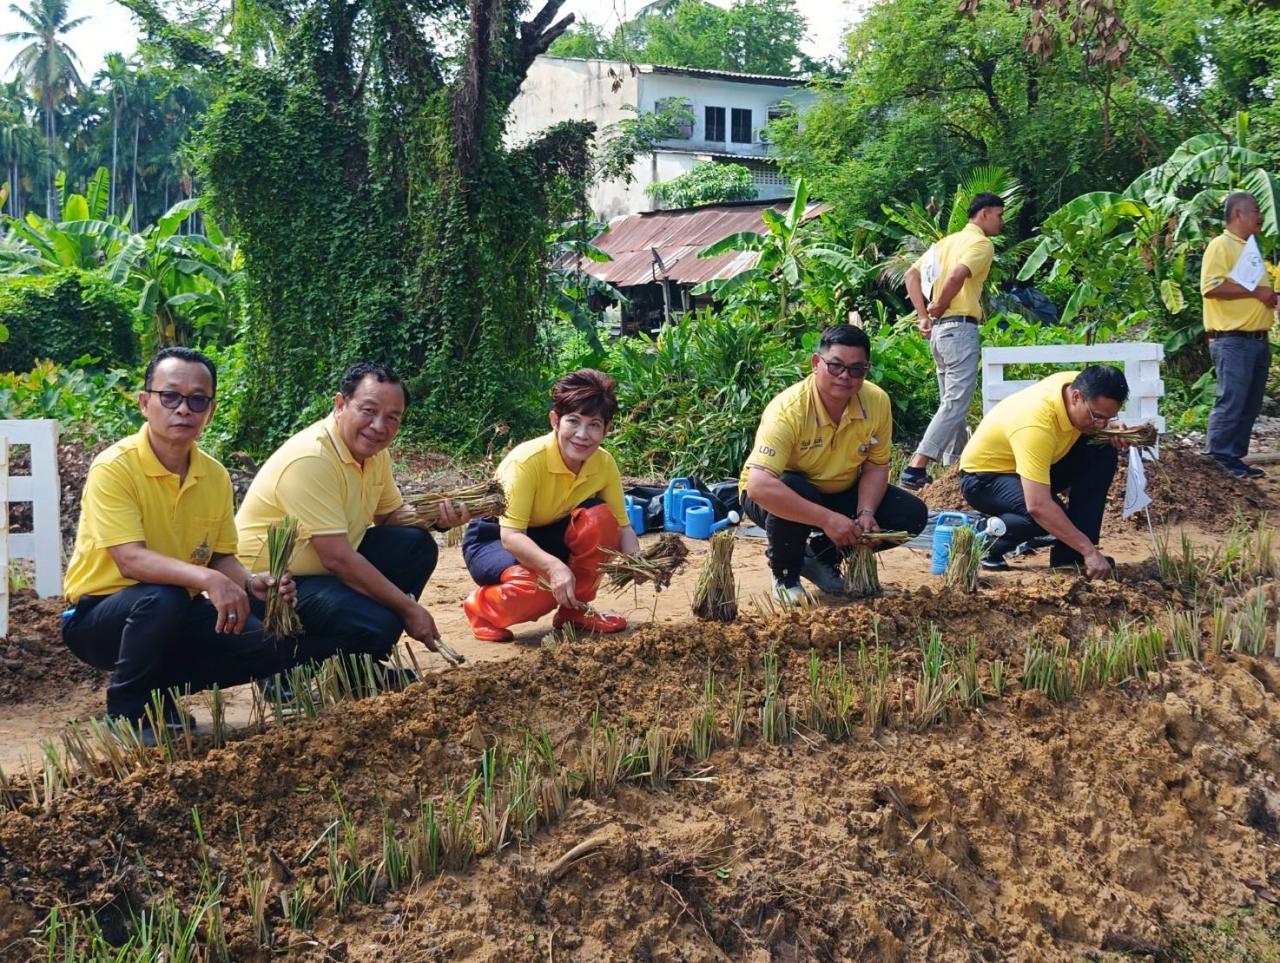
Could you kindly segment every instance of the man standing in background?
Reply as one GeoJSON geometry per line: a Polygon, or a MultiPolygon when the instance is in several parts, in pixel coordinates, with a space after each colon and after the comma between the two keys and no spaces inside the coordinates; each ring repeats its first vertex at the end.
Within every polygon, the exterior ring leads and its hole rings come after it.
{"type": "Polygon", "coordinates": [[[928,340],[936,368],[941,403],[900,480],[902,487],[918,492],[928,483],[927,466],[931,460],[950,464],[958,460],[967,438],[966,418],[977,381],[980,355],[979,326],[983,318],[981,297],[994,255],[994,246],[990,238],[1003,232],[1004,200],[997,194],[986,192],[975,195],[968,208],[969,223],[962,230],[943,238],[909,268],[905,276],[906,288],[917,315],[917,327],[928,340]],[[924,290],[925,275],[931,283],[928,298],[924,290]]]}
{"type": "Polygon", "coordinates": [[[1261,408],[1269,370],[1271,354],[1269,332],[1274,322],[1277,295],[1256,246],[1262,221],[1256,197],[1246,192],[1235,192],[1225,198],[1225,231],[1209,243],[1202,262],[1201,285],[1204,324],[1217,385],[1215,403],[1209,417],[1206,454],[1231,474],[1241,478],[1264,476],[1262,469],[1247,465],[1241,459],[1247,453],[1253,426],[1261,408]],[[1242,262],[1247,253],[1255,269],[1251,273],[1242,262]],[[1246,279],[1242,274],[1261,274],[1246,279]]]}

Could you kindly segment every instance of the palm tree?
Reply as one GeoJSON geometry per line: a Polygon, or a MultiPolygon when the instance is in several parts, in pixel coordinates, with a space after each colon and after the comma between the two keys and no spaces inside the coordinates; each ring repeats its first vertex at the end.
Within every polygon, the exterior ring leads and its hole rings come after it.
{"type": "Polygon", "coordinates": [[[0,85],[0,161],[6,169],[5,177],[9,187],[8,211],[17,218],[23,214],[22,194],[23,182],[22,172],[24,165],[31,164],[33,175],[40,168],[43,152],[39,134],[30,122],[33,105],[26,91],[24,82],[20,76],[0,85]]]}
{"type": "Polygon", "coordinates": [[[118,157],[118,139],[121,116],[131,105],[137,91],[136,66],[119,53],[110,53],[105,56],[104,64],[95,77],[96,82],[101,85],[112,106],[112,140],[110,174],[109,214],[114,215],[116,210],[118,157]]]}
{"type": "MultiPolygon", "coordinates": [[[[45,133],[52,151],[56,154],[57,134],[56,105],[72,87],[83,86],[78,71],[79,59],[75,52],[60,38],[87,21],[88,17],[67,20],[69,0],[32,0],[29,11],[12,2],[8,9],[26,23],[29,29],[9,32],[0,37],[5,41],[26,44],[13,59],[10,68],[25,77],[39,98],[45,122],[45,133]]],[[[54,218],[56,214],[52,176],[46,187],[47,217],[54,218]]]]}

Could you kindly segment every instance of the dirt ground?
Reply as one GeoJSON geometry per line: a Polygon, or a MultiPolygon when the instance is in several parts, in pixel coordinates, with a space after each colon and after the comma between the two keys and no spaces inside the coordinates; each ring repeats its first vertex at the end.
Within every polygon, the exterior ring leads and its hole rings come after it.
{"type": "MultiPolygon", "coordinates": [[[[117,780],[95,779],[48,805],[0,814],[0,960],[44,959],[45,949],[26,935],[56,902],[95,910],[108,928],[167,888],[188,903],[195,895],[198,852],[190,811],[198,806],[216,869],[226,873],[227,932],[233,960],[380,960],[1060,960],[1168,952],[1178,931],[1276,898],[1280,888],[1280,664],[1233,653],[1171,665],[1145,682],[1091,692],[1059,705],[1014,683],[997,698],[991,675],[994,659],[1017,671],[1027,639],[1079,641],[1096,628],[1184,608],[1191,600],[1155,580],[1146,525],[1108,524],[1103,547],[1121,562],[1118,583],[1095,584],[1046,571],[1047,552],[1019,560],[971,597],[945,591],[928,573],[928,555],[898,548],[882,556],[883,598],[782,613],[750,601],[734,626],[706,625],[689,618],[689,600],[706,543],[690,542],[691,563],[667,591],[605,595],[599,606],[628,615],[633,632],[545,646],[550,617],[503,646],[472,641],[458,602],[470,587],[457,547],[445,548],[423,600],[469,665],[435,673],[407,691],[340,706],[317,720],[281,727],[117,780]],[[562,817],[524,843],[431,882],[335,913],[326,901],[301,930],[285,920],[279,897],[298,887],[323,890],[325,848],[312,845],[336,816],[335,789],[353,816],[362,849],[375,851],[384,818],[405,830],[422,800],[459,785],[478,767],[484,746],[517,744],[528,732],[546,732],[567,767],[581,769],[594,715],[636,734],[657,722],[683,740],[708,666],[725,692],[744,677],[749,736],[740,748],[721,747],[703,764],[681,763],[665,789],[638,780],[569,804],[562,817]],[[810,650],[826,661],[876,637],[893,648],[890,723],[837,742],[802,727],[787,746],[760,739],[762,656],[775,648],[792,708],[801,712],[810,650]],[[931,621],[953,646],[974,635],[986,705],[925,728],[904,717],[920,668],[919,636],[931,621]],[[265,867],[272,950],[255,940],[237,838],[243,835],[249,863],[265,867]],[[583,842],[588,855],[565,869],[556,860],[583,842]]],[[[102,711],[102,676],[73,662],[57,641],[57,602],[18,599],[16,628],[0,653],[0,765],[12,773],[69,720],[102,711]]],[[[1242,494],[1212,478],[1185,504],[1183,520],[1199,544],[1221,541],[1223,505],[1257,516],[1280,499],[1275,473],[1242,494]]],[[[743,598],[762,598],[769,582],[762,540],[742,538],[735,548],[735,569],[743,598]]],[[[1171,458],[1161,485],[1169,509],[1196,484],[1196,464],[1171,458]]],[[[233,692],[230,721],[248,720],[247,698],[233,692]]],[[[945,480],[927,490],[930,505],[947,508],[945,480]]]]}

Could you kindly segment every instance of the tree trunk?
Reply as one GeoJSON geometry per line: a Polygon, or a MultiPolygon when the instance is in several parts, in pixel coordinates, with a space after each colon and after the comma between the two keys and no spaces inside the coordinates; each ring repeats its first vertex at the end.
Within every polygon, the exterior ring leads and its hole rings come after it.
{"type": "Polygon", "coordinates": [[[109,198],[109,215],[114,216],[116,208],[117,160],[118,126],[119,116],[119,100],[115,97],[113,107],[113,124],[112,147],[109,198]]]}
{"type": "Polygon", "coordinates": [[[133,149],[131,180],[131,207],[132,211],[131,228],[136,234],[138,221],[137,174],[138,152],[141,118],[135,117],[135,133],[133,149]]]}
{"type": "Polygon", "coordinates": [[[41,92],[44,103],[46,119],[46,135],[49,145],[51,163],[47,175],[46,200],[46,217],[50,220],[58,220],[58,212],[55,205],[54,184],[54,170],[56,166],[56,122],[53,113],[51,100],[47,88],[41,92]]]}

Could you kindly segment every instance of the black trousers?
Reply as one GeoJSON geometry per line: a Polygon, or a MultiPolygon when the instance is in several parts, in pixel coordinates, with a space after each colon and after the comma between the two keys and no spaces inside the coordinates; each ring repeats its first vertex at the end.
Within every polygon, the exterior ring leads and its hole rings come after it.
{"type": "Polygon", "coordinates": [[[251,616],[240,634],[216,634],[217,609],[204,596],[191,597],[185,588],[168,585],[138,584],[106,596],[84,596],[76,603],[74,616],[63,620],[63,640],[75,656],[94,667],[113,671],[107,691],[107,713],[135,720],[141,719],[154,691],[175,688],[185,691],[199,691],[216,685],[229,686],[274,673],[278,666],[276,648],[258,618],[251,616]]]}
{"type": "MultiPolygon", "coordinates": [[[[768,538],[768,556],[774,578],[789,580],[799,576],[810,534],[815,531],[811,526],[773,515],[755,503],[743,492],[742,504],[745,514],[766,531],[768,538]]],[[[875,515],[876,523],[885,531],[909,531],[913,537],[921,532],[927,523],[928,511],[921,499],[893,485],[889,485],[875,515]]],[[[784,472],[780,477],[785,484],[806,500],[851,517],[857,512],[858,495],[856,482],[843,492],[821,493],[806,476],[798,472],[784,472]]],[[[813,539],[815,555],[833,564],[839,560],[839,550],[823,533],[813,539]]]]}
{"type": "MultiPolygon", "coordinates": [[[[1054,498],[1072,523],[1096,545],[1099,538],[1108,493],[1117,469],[1117,450],[1109,445],[1090,445],[1087,436],[1082,436],[1060,461],[1050,467],[1050,485],[1054,498]],[[1065,504],[1059,495],[1069,490],[1069,497],[1065,504]]],[[[1006,533],[992,543],[987,552],[988,559],[999,560],[1025,540],[1047,533],[1031,517],[1026,506],[1021,477],[1015,473],[966,473],[961,480],[962,494],[971,506],[986,515],[1001,517],[1007,528],[1006,533]]],[[[1051,566],[1081,564],[1083,559],[1080,553],[1060,542],[1055,542],[1050,553],[1051,566]]]]}
{"type": "MultiPolygon", "coordinates": [[[[298,610],[304,629],[292,657],[286,660],[285,668],[301,663],[323,660],[338,653],[370,654],[377,660],[385,660],[404,631],[404,624],[400,616],[373,599],[329,575],[297,576],[298,610]]],[[[403,592],[417,599],[437,564],[438,548],[432,534],[421,529],[404,526],[374,526],[367,531],[357,551],[403,592]]]]}

